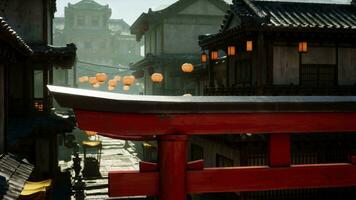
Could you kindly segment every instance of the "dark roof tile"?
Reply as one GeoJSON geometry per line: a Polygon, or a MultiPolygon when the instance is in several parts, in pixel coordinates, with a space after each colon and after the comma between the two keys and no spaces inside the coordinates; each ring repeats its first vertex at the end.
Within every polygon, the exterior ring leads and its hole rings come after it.
{"type": "Polygon", "coordinates": [[[7,23],[1,16],[0,19],[0,39],[2,39],[7,43],[22,53],[28,55],[33,53],[32,50],[23,40],[7,23]]]}

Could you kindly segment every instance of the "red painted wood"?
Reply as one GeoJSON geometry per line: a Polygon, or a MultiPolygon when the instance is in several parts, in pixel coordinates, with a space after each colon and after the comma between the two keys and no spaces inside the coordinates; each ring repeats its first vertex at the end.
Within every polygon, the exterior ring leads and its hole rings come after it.
{"type": "Polygon", "coordinates": [[[245,167],[225,168],[207,169],[203,171],[189,171],[187,177],[187,187],[189,193],[226,192],[251,191],[276,190],[290,189],[311,188],[347,187],[352,186],[356,186],[356,166],[349,164],[320,164],[316,165],[302,165],[283,168],[255,167],[245,167]]]}
{"type": "Polygon", "coordinates": [[[141,172],[151,172],[158,171],[158,167],[157,163],[146,162],[142,162],[142,160],[139,164],[140,173],[141,172]]]}
{"type": "Polygon", "coordinates": [[[185,200],[187,195],[186,188],[186,176],[187,154],[187,141],[188,137],[184,135],[166,135],[164,136],[160,136],[158,142],[159,173],[159,200],[185,200]]]}
{"type": "Polygon", "coordinates": [[[100,132],[100,134],[114,138],[117,136],[144,136],[174,134],[176,133],[189,135],[208,134],[232,134],[251,133],[255,134],[262,133],[300,133],[323,132],[356,132],[356,113],[248,113],[226,114],[178,114],[174,115],[132,114],[127,114],[96,112],[76,110],[76,115],[79,127],[84,130],[88,130],[100,132]]]}
{"type": "MultiPolygon", "coordinates": [[[[200,171],[187,171],[187,193],[194,193],[221,192],[251,191],[277,190],[284,189],[317,188],[356,186],[356,166],[354,165],[341,163],[339,164],[293,165],[291,167],[279,168],[270,168],[266,166],[256,167],[211,168],[200,171]]],[[[109,193],[110,197],[134,196],[140,195],[157,196],[159,192],[159,172],[153,172],[143,173],[135,172],[109,172],[109,193]]],[[[167,183],[167,187],[174,187],[167,183]]]]}
{"type": "Polygon", "coordinates": [[[154,136],[125,136],[115,135],[113,136],[117,139],[123,140],[136,141],[147,141],[156,140],[156,137],[154,136]]]}
{"type": "Polygon", "coordinates": [[[137,171],[133,171],[127,172],[122,171],[120,172],[109,172],[109,184],[108,193],[110,197],[138,196],[142,195],[153,196],[157,196],[159,189],[159,176],[158,172],[151,172],[141,173],[137,171]]]}
{"type": "Polygon", "coordinates": [[[203,170],[204,166],[204,160],[198,160],[194,161],[188,162],[187,169],[190,170],[203,170]]]}
{"type": "Polygon", "coordinates": [[[356,156],[351,156],[351,163],[355,165],[356,165],[356,156]]]}
{"type": "Polygon", "coordinates": [[[291,162],[291,147],[290,143],[291,143],[289,134],[275,133],[271,134],[270,133],[269,144],[269,166],[272,167],[281,167],[290,166],[291,162]]]}

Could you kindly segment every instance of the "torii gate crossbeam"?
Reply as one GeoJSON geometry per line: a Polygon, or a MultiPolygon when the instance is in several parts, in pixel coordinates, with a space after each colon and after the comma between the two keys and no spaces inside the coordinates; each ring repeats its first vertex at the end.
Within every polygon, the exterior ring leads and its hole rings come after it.
{"type": "Polygon", "coordinates": [[[309,188],[341,187],[356,186],[356,157],[350,155],[350,163],[313,164],[303,165],[291,165],[290,135],[294,133],[356,133],[356,97],[167,97],[126,95],[77,89],[49,86],[50,90],[56,99],[62,106],[74,108],[79,127],[86,130],[96,131],[114,138],[156,138],[158,142],[159,163],[140,163],[140,172],[127,171],[109,172],[109,197],[146,195],[151,196],[158,196],[160,200],[184,200],[189,193],[252,191],[309,188]],[[189,135],[216,134],[242,134],[244,133],[258,134],[269,133],[269,166],[261,166],[221,168],[203,168],[203,161],[198,161],[187,163],[187,142],[189,135]]]}

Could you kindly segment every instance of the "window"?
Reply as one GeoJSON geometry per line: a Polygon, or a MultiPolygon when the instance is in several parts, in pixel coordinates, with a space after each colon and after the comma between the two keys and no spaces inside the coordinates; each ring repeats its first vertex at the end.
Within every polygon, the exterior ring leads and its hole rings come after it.
{"type": "Polygon", "coordinates": [[[44,76],[43,75],[43,71],[41,70],[34,70],[34,98],[36,99],[43,98],[44,96],[43,92],[44,90],[44,85],[43,80],[44,76]]]}
{"type": "Polygon", "coordinates": [[[92,17],[91,20],[91,25],[94,26],[99,26],[99,18],[95,16],[96,17],[92,17]]]}
{"type": "Polygon", "coordinates": [[[80,26],[84,26],[85,24],[85,17],[83,16],[78,16],[77,21],[77,25],[80,26]]]}
{"type": "Polygon", "coordinates": [[[41,112],[44,111],[44,72],[41,70],[34,70],[33,73],[34,74],[33,81],[33,89],[34,95],[33,93],[34,100],[33,105],[34,109],[41,112]]]}
{"type": "Polygon", "coordinates": [[[216,167],[232,167],[234,164],[233,160],[218,154],[216,154],[216,167]]]}
{"type": "Polygon", "coordinates": [[[337,69],[336,65],[322,64],[305,64],[301,66],[301,86],[322,87],[335,86],[337,82],[337,75],[336,71],[337,69]]]}
{"type": "Polygon", "coordinates": [[[191,159],[192,161],[199,160],[204,158],[204,154],[203,149],[201,146],[194,144],[192,144],[191,147],[191,159]]]}

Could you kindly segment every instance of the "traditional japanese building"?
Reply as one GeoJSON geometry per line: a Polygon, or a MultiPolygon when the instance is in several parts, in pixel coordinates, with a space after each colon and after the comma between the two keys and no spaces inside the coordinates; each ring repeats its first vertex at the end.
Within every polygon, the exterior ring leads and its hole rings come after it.
{"type": "MultiPolygon", "coordinates": [[[[272,1],[235,0],[225,16],[220,31],[214,34],[201,35],[198,40],[203,51],[202,58],[206,58],[207,74],[205,78],[205,88],[202,95],[215,96],[342,96],[355,95],[356,91],[356,20],[356,8],[354,3],[348,4],[272,1]]],[[[216,160],[216,166],[229,166],[236,165],[243,166],[268,164],[268,144],[266,135],[247,135],[234,136],[198,137],[193,140],[191,146],[191,155],[195,157],[203,157],[207,160],[216,160]],[[226,151],[219,150],[218,145],[225,147],[226,151]]],[[[356,138],[347,134],[339,133],[313,136],[296,134],[292,135],[291,163],[296,164],[334,162],[347,162],[349,156],[356,148],[353,144],[356,138]]],[[[351,194],[353,190],[349,189],[341,190],[327,189],[325,190],[300,190],[251,193],[241,193],[239,198],[248,199],[317,199],[347,198],[342,193],[351,194]]]]}
{"type": "Polygon", "coordinates": [[[54,178],[57,172],[57,135],[63,133],[73,130],[74,122],[69,119],[65,119],[52,112],[52,100],[45,85],[53,84],[53,68],[56,67],[68,69],[72,67],[76,56],[76,48],[73,43],[63,47],[57,47],[51,46],[52,42],[52,19],[56,8],[55,1],[51,0],[41,1],[43,0],[19,1],[15,0],[13,1],[8,1],[5,8],[1,9],[1,16],[7,21],[1,20],[1,50],[0,85],[1,97],[0,104],[1,108],[0,115],[0,123],[1,147],[7,147],[5,152],[10,152],[28,159],[29,162],[35,166],[32,178],[38,180],[43,179],[54,178]]]}
{"type": "Polygon", "coordinates": [[[209,55],[217,52],[218,56],[214,58],[210,56],[207,65],[209,69],[209,82],[204,93],[206,95],[346,95],[355,94],[356,75],[356,53],[355,40],[356,24],[355,17],[356,7],[352,4],[309,3],[236,0],[227,13],[219,32],[215,34],[200,36],[200,45],[209,55]]]}
{"type": "Polygon", "coordinates": [[[136,35],[137,41],[144,40],[145,52],[145,58],[135,64],[131,65],[131,69],[135,70],[135,77],[144,79],[145,89],[145,94],[176,95],[182,95],[186,93],[190,93],[197,94],[201,86],[196,86],[194,81],[199,74],[191,76],[182,76],[181,65],[187,63],[199,64],[200,56],[200,49],[196,41],[199,35],[217,31],[225,13],[228,7],[226,3],[222,0],[181,0],[165,8],[158,10],[149,9],[148,13],[142,13],[131,27],[131,33],[136,35]],[[154,73],[162,73],[164,78],[162,83],[158,84],[153,84],[150,76],[154,73]]]}
{"type": "Polygon", "coordinates": [[[59,45],[64,45],[68,43],[75,43],[78,47],[78,61],[76,67],[76,71],[58,70],[56,72],[57,85],[73,85],[74,80],[73,75],[77,77],[86,76],[96,71],[109,73],[118,72],[118,69],[113,69],[99,68],[102,66],[113,66],[117,67],[128,68],[129,63],[135,62],[141,59],[140,50],[141,44],[135,41],[135,36],[130,34],[129,25],[122,19],[111,19],[111,8],[107,5],[102,5],[92,0],[83,0],[73,4],[69,3],[65,8],[65,17],[54,18],[54,44],[59,45]]]}

